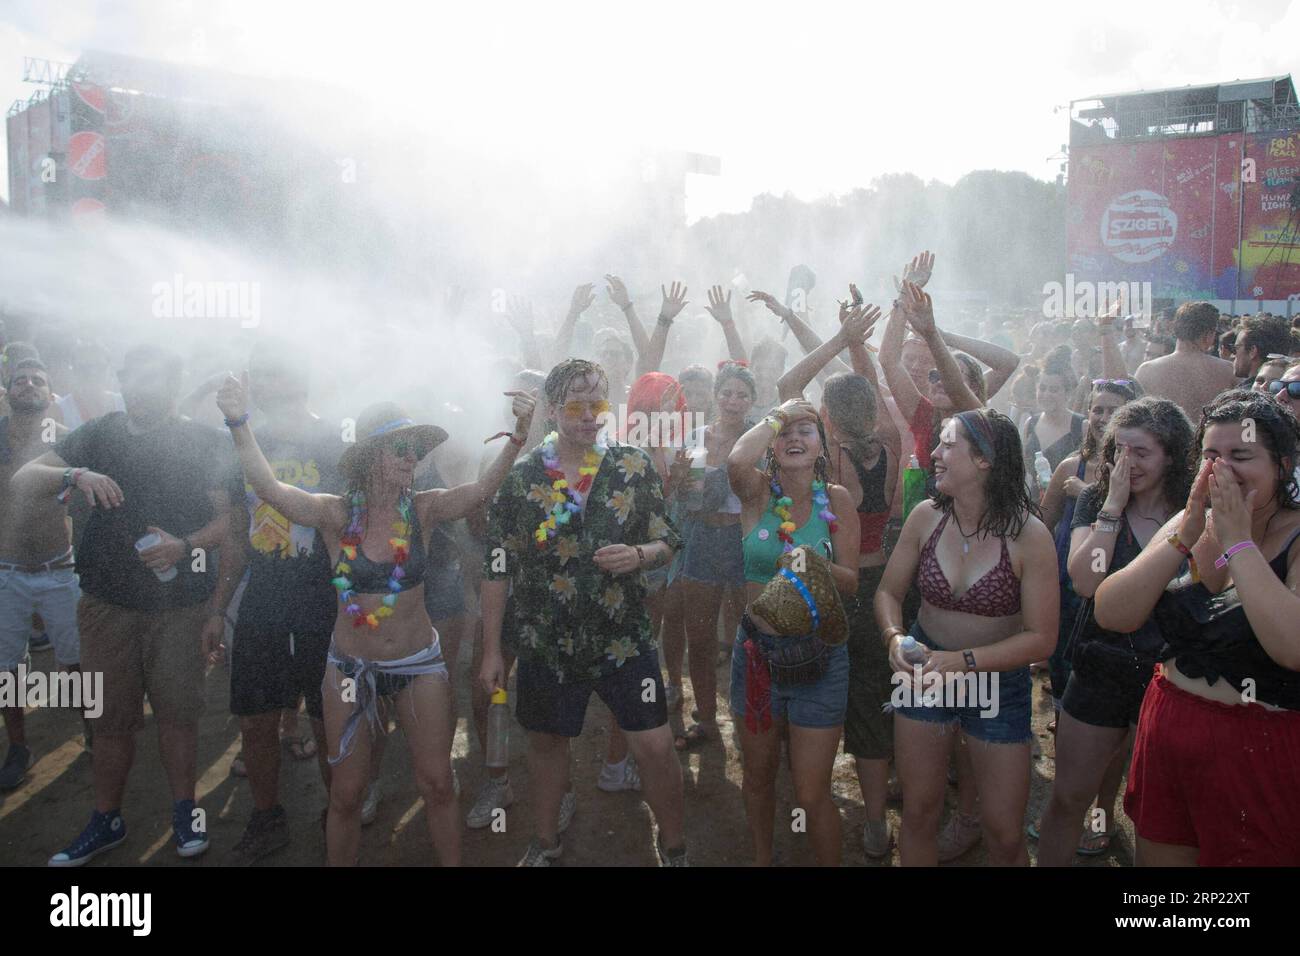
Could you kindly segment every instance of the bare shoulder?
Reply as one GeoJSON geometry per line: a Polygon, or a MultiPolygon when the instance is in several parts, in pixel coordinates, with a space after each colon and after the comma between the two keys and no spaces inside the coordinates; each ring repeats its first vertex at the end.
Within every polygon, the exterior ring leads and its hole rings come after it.
{"type": "Polygon", "coordinates": [[[1055,554],[1055,547],[1053,537],[1042,520],[1032,514],[1027,517],[1024,525],[1013,541],[1028,553],[1033,555],[1045,548],[1055,554]]]}

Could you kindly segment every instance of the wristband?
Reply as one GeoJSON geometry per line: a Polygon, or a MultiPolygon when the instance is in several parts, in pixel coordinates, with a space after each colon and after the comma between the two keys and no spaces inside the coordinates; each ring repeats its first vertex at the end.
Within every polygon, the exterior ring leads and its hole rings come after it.
{"type": "Polygon", "coordinates": [[[1256,547],[1255,543],[1251,540],[1246,540],[1230,547],[1215,562],[1216,569],[1221,569],[1227,566],[1231,557],[1243,550],[1256,547]]]}
{"type": "Polygon", "coordinates": [[[248,412],[245,412],[244,414],[235,419],[225,418],[224,423],[228,428],[233,429],[242,426],[248,422],[250,416],[248,412]]]}
{"type": "Polygon", "coordinates": [[[635,545],[634,547],[638,556],[638,568],[645,568],[645,555],[641,545],[635,545]]]}
{"type": "Polygon", "coordinates": [[[518,447],[522,448],[525,444],[526,438],[517,438],[512,434],[507,436],[510,442],[518,447]]]}
{"type": "Polygon", "coordinates": [[[763,423],[768,425],[772,428],[774,435],[779,434],[783,426],[778,418],[773,415],[768,415],[763,419],[763,423]]]}
{"type": "Polygon", "coordinates": [[[55,499],[61,504],[66,503],[69,499],[73,490],[82,474],[88,469],[82,468],[70,467],[64,470],[61,487],[55,499]]]}
{"type": "Polygon", "coordinates": [[[973,651],[968,649],[963,651],[963,655],[966,665],[968,671],[976,671],[976,663],[973,651]]]}
{"type": "Polygon", "coordinates": [[[893,625],[886,629],[882,634],[882,638],[887,646],[895,636],[902,636],[908,633],[906,629],[898,625],[893,625]]]}
{"type": "Polygon", "coordinates": [[[1177,532],[1173,532],[1166,537],[1166,541],[1187,558],[1192,558],[1192,552],[1181,540],[1177,532]]]}
{"type": "Polygon", "coordinates": [[[659,316],[657,320],[658,324],[668,326],[672,325],[674,320],[663,316],[659,316]]]}

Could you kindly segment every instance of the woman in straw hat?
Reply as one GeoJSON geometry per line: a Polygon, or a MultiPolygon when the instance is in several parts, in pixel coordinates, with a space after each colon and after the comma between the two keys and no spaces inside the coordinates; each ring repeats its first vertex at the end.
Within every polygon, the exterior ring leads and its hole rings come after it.
{"type": "Polygon", "coordinates": [[[875,597],[875,614],[895,672],[895,754],[903,790],[903,816],[899,842],[902,865],[937,865],[938,833],[955,730],[959,728],[969,741],[981,805],[980,819],[991,865],[1028,865],[1023,822],[1029,792],[1031,689],[1028,664],[1045,658],[1056,645],[1059,601],[1053,540],[1027,496],[1020,440],[1013,422],[992,409],[961,411],[945,422],[933,454],[937,496],[917,506],[908,517],[875,597]],[[909,634],[921,647],[922,684],[915,685],[913,665],[899,647],[909,633],[903,622],[902,602],[914,580],[922,597],[921,611],[909,634]]]}
{"type": "Polygon", "coordinates": [[[841,849],[840,818],[831,795],[831,776],[847,705],[849,670],[845,617],[835,591],[851,597],[857,588],[858,520],[847,490],[827,482],[826,438],[817,412],[805,401],[791,399],[738,439],[728,459],[729,480],[742,505],[743,558],[748,604],[732,653],[731,702],[743,756],[743,793],[758,866],[771,864],[776,771],[779,761],[782,724],[788,725],[790,759],[797,806],[807,812],[807,829],[819,865],[839,865],[841,849]],[[784,602],[787,611],[762,613],[755,606],[769,584],[794,592],[795,600],[784,602]],[[808,559],[809,553],[829,560],[823,565],[808,559]]]}
{"type": "Polygon", "coordinates": [[[359,850],[361,809],[370,781],[370,756],[379,695],[393,696],[397,718],[407,740],[432,839],[443,865],[460,864],[459,832],[450,759],[451,735],[447,668],[423,601],[425,550],[421,529],[464,516],[487,500],[500,485],[526,439],[535,404],[531,395],[511,391],[516,429],[492,465],[478,481],[453,488],[411,493],[414,466],[448,436],[442,428],[414,423],[399,406],[387,402],[365,410],[356,425],[357,442],[342,455],[339,468],[349,487],[346,495],[313,494],[278,481],[247,424],[247,382],[229,377],[216,398],[231,431],[246,479],[258,496],[294,523],[319,529],[329,546],[340,601],[323,689],[325,723],[331,770],[327,847],[330,865],[355,865],[359,850]]]}

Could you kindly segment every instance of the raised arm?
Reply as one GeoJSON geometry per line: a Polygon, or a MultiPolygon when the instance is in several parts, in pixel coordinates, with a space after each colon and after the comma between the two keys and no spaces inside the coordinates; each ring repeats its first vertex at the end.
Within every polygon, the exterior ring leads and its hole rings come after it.
{"type": "Polygon", "coordinates": [[[906,315],[900,302],[895,303],[885,327],[880,350],[880,364],[888,387],[904,420],[909,423],[913,420],[922,397],[902,365],[902,350],[907,326],[906,315]]]}
{"type": "Polygon", "coordinates": [[[607,291],[614,304],[620,308],[626,318],[639,362],[650,350],[649,340],[636,314],[635,309],[623,281],[617,276],[608,273],[605,277],[607,284],[607,291]]]}
{"type": "Polygon", "coordinates": [[[1119,312],[1119,304],[1099,318],[1099,334],[1102,353],[1102,376],[1110,380],[1131,378],[1121,351],[1114,335],[1114,324],[1119,312]]]}
{"type": "Polygon", "coordinates": [[[1004,386],[1019,365],[1019,355],[992,343],[950,332],[942,333],[944,342],[950,347],[967,353],[985,365],[990,367],[984,376],[986,396],[990,399],[1004,386]]]}
{"type": "Polygon", "coordinates": [[[931,297],[912,282],[905,280],[900,300],[909,323],[928,345],[945,389],[952,402],[954,412],[977,409],[981,404],[968,385],[957,362],[953,357],[935,323],[931,297]]]}
{"type": "Polygon", "coordinates": [[[730,358],[736,362],[747,363],[747,355],[744,345],[731,312],[731,293],[729,289],[724,300],[721,286],[716,285],[708,291],[709,306],[706,311],[721,325],[727,344],[730,358]]]}
{"type": "Polygon", "coordinates": [[[881,313],[879,307],[855,305],[845,311],[844,319],[836,333],[809,353],[798,363],[782,375],[777,384],[779,397],[781,401],[802,397],[803,391],[816,375],[840,352],[855,343],[862,347],[873,325],[879,318],[881,313]]]}
{"type": "Polygon", "coordinates": [[[685,299],[687,288],[684,284],[673,282],[671,291],[661,286],[663,300],[654,331],[650,338],[646,351],[640,352],[637,371],[638,376],[659,370],[661,366],[667,339],[673,321],[689,301],[685,299]]]}
{"type": "Polygon", "coordinates": [[[507,308],[507,320],[519,338],[524,365],[528,368],[541,368],[543,364],[541,351],[536,338],[534,313],[531,301],[522,296],[511,296],[507,308]]]}
{"type": "Polygon", "coordinates": [[[248,375],[245,371],[240,380],[229,374],[217,396],[217,403],[228,423],[242,420],[241,424],[229,426],[245,479],[259,498],[294,523],[327,531],[340,529],[344,518],[342,499],[335,495],[314,494],[279,481],[258,445],[247,420],[247,404],[248,375]]]}
{"type": "Polygon", "coordinates": [[[568,311],[556,335],[555,353],[552,357],[553,361],[544,365],[535,366],[539,368],[549,368],[570,355],[572,340],[578,318],[594,302],[593,283],[586,283],[575,288],[568,311]]]}
{"type": "Polygon", "coordinates": [[[503,394],[512,398],[512,411],[516,418],[515,430],[487,470],[474,481],[446,489],[438,489],[422,492],[416,496],[416,505],[422,521],[426,526],[467,516],[490,500],[499,488],[516,459],[518,453],[526,442],[536,405],[536,396],[520,391],[510,391],[503,394]]]}
{"type": "Polygon", "coordinates": [[[727,459],[728,475],[732,489],[743,502],[752,502],[764,499],[769,493],[767,478],[758,466],[763,456],[781,430],[788,425],[806,418],[817,418],[816,410],[806,401],[795,399],[784,403],[738,439],[727,459]]]}
{"type": "MultiPolygon", "coordinates": [[[[822,340],[798,314],[782,304],[773,296],[766,292],[756,291],[748,296],[749,300],[761,302],[784,322],[793,332],[805,354],[810,353],[823,344],[822,340]]],[[[849,370],[847,366],[841,361],[832,357],[831,366],[824,374],[832,374],[849,370]]]]}

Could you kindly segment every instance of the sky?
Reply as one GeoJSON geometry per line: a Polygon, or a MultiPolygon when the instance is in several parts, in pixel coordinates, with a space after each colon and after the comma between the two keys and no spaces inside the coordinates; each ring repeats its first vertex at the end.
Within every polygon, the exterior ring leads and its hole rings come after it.
{"type": "Polygon", "coordinates": [[[356,91],[379,118],[451,140],[484,157],[570,147],[587,141],[694,151],[720,157],[722,175],[689,177],[687,218],[747,210],[754,196],[765,192],[813,199],[867,186],[879,175],[902,172],[950,183],[975,169],[1020,170],[1043,180],[1056,178],[1068,132],[1068,101],[1099,93],[1178,86],[1290,73],[1299,61],[1300,0],[1142,2],[1101,0],[1084,4],[915,2],[889,5],[810,2],[511,3],[295,2],[288,0],[120,0],[0,0],[0,101],[6,106],[34,89],[21,81],[24,55],[73,62],[83,49],[95,48],[266,78],[300,77],[356,91]]]}

